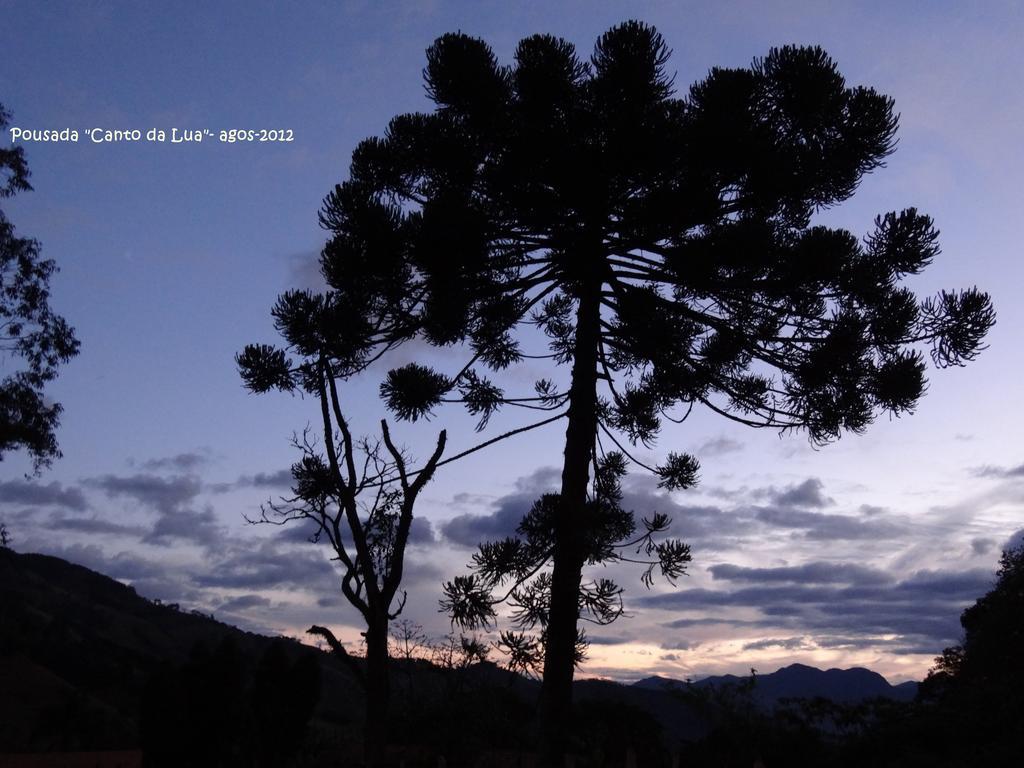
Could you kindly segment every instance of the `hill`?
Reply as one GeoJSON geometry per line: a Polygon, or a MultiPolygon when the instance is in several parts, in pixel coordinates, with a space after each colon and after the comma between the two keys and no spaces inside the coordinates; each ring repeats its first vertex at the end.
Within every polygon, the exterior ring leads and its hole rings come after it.
{"type": "MultiPolygon", "coordinates": [[[[303,654],[326,656],[294,641],[248,633],[201,614],[186,612],[142,598],[130,587],[81,566],[47,555],[21,554],[0,547],[0,744],[6,752],[101,750],[136,748],[141,743],[141,715],[147,689],[159,675],[172,675],[203,657],[224,649],[237,657],[249,681],[274,647],[291,665],[303,654]]],[[[327,721],[349,721],[351,708],[340,693],[352,689],[351,682],[337,665],[325,663],[321,665],[323,695],[317,707],[318,716],[327,721]]]]}
{"type": "MultiPolygon", "coordinates": [[[[751,695],[761,705],[773,705],[786,698],[823,698],[838,703],[855,703],[875,698],[884,698],[899,701],[911,701],[917,693],[917,682],[908,682],[893,686],[882,675],[864,668],[836,669],[823,670],[803,664],[791,664],[772,673],[756,675],[751,695]]],[[[668,690],[685,687],[687,683],[669,678],[655,676],[636,681],[632,687],[648,690],[668,690]]],[[[698,689],[718,688],[743,684],[751,679],[732,675],[706,677],[691,684],[698,689]]]]}

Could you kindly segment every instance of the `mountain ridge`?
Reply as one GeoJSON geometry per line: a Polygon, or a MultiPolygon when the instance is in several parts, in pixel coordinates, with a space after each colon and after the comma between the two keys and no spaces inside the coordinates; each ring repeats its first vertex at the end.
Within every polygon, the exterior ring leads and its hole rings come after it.
{"type": "Polygon", "coordinates": [[[824,698],[839,703],[854,703],[873,698],[887,698],[899,701],[909,701],[917,694],[917,682],[910,681],[893,685],[880,674],[864,667],[822,669],[801,663],[792,663],[773,672],[744,677],[730,674],[705,677],[689,682],[656,675],[636,681],[631,686],[651,690],[666,690],[690,686],[695,689],[722,688],[728,686],[736,687],[752,681],[751,697],[760,704],[773,705],[786,698],[824,698]]]}

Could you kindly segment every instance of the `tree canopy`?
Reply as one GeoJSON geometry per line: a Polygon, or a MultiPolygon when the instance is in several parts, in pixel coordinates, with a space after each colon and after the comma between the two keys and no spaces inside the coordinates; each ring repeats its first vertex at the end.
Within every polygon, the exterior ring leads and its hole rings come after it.
{"type": "MultiPolygon", "coordinates": [[[[10,451],[25,449],[31,457],[37,472],[61,455],[55,435],[62,409],[60,404],[49,401],[44,394],[44,386],[57,377],[59,366],[78,354],[79,343],[71,326],[49,307],[49,280],[58,269],[54,261],[41,258],[39,242],[18,236],[13,226],[0,209],[0,351],[6,370],[0,373],[0,461],[10,451]]],[[[0,148],[0,199],[33,189],[28,180],[30,175],[22,147],[0,148]]],[[[8,126],[10,115],[0,103],[0,132],[8,126]]]]}
{"type": "Polygon", "coordinates": [[[930,696],[941,698],[979,722],[979,727],[1002,729],[1009,736],[1008,725],[1021,730],[1024,713],[1024,661],[1019,650],[1024,646],[1024,543],[1004,550],[992,589],[962,612],[960,621],[964,631],[962,642],[947,649],[939,656],[924,685],[930,696]]]}
{"type": "MultiPolygon", "coordinates": [[[[416,420],[447,401],[459,401],[485,425],[502,405],[547,410],[567,418],[562,484],[555,513],[549,516],[552,563],[543,695],[552,740],[558,738],[570,700],[582,568],[587,559],[601,436],[631,457],[619,436],[650,445],[664,420],[682,421],[698,406],[749,426],[803,431],[817,444],[862,431],[881,413],[910,413],[925,390],[925,349],[937,366],[961,365],[975,358],[995,317],[987,294],[972,288],[919,299],[902,283],[939,256],[938,233],[930,217],[912,208],[881,214],[866,237],[814,223],[814,214],[850,198],[865,174],[880,168],[895,146],[897,119],[892,100],[868,87],[848,85],[833,60],[819,47],[774,48],[747,68],[716,68],[685,92],[676,92],[665,39],[651,26],[630,20],[601,35],[589,60],[579,57],[571,42],[540,34],[520,41],[512,65],[501,64],[485,42],[460,33],[442,35],[428,50],[424,76],[433,111],[393,117],[382,136],[366,139],[354,150],[348,178],[326,197],[319,218],[331,236],[320,257],[327,293],[290,292],[278,305],[278,318],[290,343],[327,348],[339,375],[357,374],[394,346],[418,337],[438,346],[465,345],[470,360],[457,370],[442,373],[415,362],[388,372],[380,392],[398,417],[416,420]],[[531,393],[506,393],[494,373],[540,357],[570,368],[567,388],[542,378],[531,393]],[[549,348],[541,354],[524,347],[529,326],[546,333],[549,348]]],[[[685,488],[694,481],[696,459],[672,452],[654,470],[668,489],[685,488]]],[[[265,376],[290,386],[304,377],[277,349],[258,351],[265,376]]]]}
{"type": "MultiPolygon", "coordinates": [[[[598,297],[597,361],[608,380],[628,379],[611,391],[606,420],[640,440],[655,436],[658,414],[698,402],[746,423],[807,430],[819,442],[865,428],[879,410],[910,411],[924,387],[923,360],[911,343],[929,342],[936,364],[955,365],[972,359],[992,318],[987,296],[973,289],[919,301],[899,281],[922,270],[938,255],[937,232],[930,218],[912,209],[881,215],[864,241],[844,230],[811,225],[812,214],[851,196],[863,174],[880,166],[896,144],[893,101],[866,87],[848,87],[832,60],[819,48],[777,48],[747,69],[716,69],[678,99],[665,68],[670,53],[656,30],[632,21],[602,35],[590,62],[580,61],[569,43],[545,35],[525,39],[516,50],[516,67],[502,67],[484,42],[460,34],[444,35],[428,51],[425,79],[436,111],[395,117],[383,138],[366,139],[354,152],[349,179],[327,196],[320,220],[334,235],[323,252],[323,271],[333,291],[334,310],[362,320],[345,335],[352,364],[362,363],[373,344],[395,344],[418,332],[437,345],[468,341],[479,365],[499,370],[523,358],[515,326],[533,321],[552,337],[552,353],[561,363],[573,360],[574,309],[588,289],[598,297]]],[[[470,409],[485,416],[509,399],[471,367],[448,377],[412,364],[390,374],[382,390],[398,415],[416,419],[457,389],[470,409]]],[[[296,292],[292,312],[306,311],[307,296],[296,292]]]]}
{"type": "Polygon", "coordinates": [[[905,744],[938,758],[939,764],[1004,765],[1019,761],[1021,739],[1024,735],[1024,665],[1020,650],[1024,641],[1024,544],[1018,542],[1002,551],[995,582],[990,590],[962,612],[960,620],[963,630],[962,642],[945,649],[919,687],[914,718],[908,721],[911,728],[896,729],[898,748],[905,744]]]}

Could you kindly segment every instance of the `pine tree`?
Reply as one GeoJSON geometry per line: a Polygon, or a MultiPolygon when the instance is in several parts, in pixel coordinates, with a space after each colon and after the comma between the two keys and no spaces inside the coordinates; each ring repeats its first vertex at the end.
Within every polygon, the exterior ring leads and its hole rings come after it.
{"type": "MultiPolygon", "coordinates": [[[[421,419],[443,402],[460,401],[485,424],[504,405],[545,409],[567,420],[561,486],[550,522],[551,570],[545,633],[542,705],[547,763],[560,764],[570,707],[581,585],[596,489],[590,490],[601,435],[627,456],[621,437],[651,445],[664,418],[682,421],[699,406],[751,427],[805,432],[817,444],[862,431],[881,413],[910,413],[925,389],[925,347],[939,368],[973,360],[995,318],[987,295],[973,288],[920,300],[900,281],[923,270],[940,252],[932,219],[912,208],[880,215],[867,237],[813,223],[814,214],[852,196],[864,174],[880,168],[894,148],[897,120],[892,100],[867,87],[849,87],[827,53],[816,47],[781,47],[741,69],[715,69],[680,96],[667,69],[670,51],[655,28],[631,20],[602,34],[588,62],[565,40],[541,34],[520,41],[512,66],[501,65],[485,42],[460,34],[445,34],[428,49],[424,77],[434,111],[395,116],[382,137],[368,138],[354,150],[349,177],[326,197],[319,219],[331,236],[320,257],[329,292],[322,301],[344,333],[332,338],[353,376],[403,341],[418,337],[438,346],[465,345],[471,358],[461,370],[445,373],[414,363],[389,372],[380,392],[400,419],[421,419]],[[550,338],[549,360],[569,369],[567,388],[542,379],[532,393],[507,393],[489,375],[525,360],[523,327],[536,326],[550,338]]],[[[691,485],[697,464],[691,456],[671,453],[655,471],[668,489],[691,485]]],[[[295,291],[283,312],[303,314],[314,297],[295,291]]]]}

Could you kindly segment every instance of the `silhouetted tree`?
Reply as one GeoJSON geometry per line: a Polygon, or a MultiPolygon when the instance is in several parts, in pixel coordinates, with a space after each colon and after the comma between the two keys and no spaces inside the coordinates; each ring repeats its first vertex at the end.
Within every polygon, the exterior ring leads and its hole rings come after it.
{"type": "Polygon", "coordinates": [[[0,522],[0,548],[9,549],[13,541],[13,538],[4,522],[0,522]]]}
{"type": "Polygon", "coordinates": [[[446,444],[446,432],[440,431],[435,450],[421,469],[410,472],[405,454],[393,443],[386,421],[381,420],[382,440],[354,439],[342,411],[336,379],[351,375],[349,353],[335,340],[345,338],[346,328],[333,297],[304,294],[302,311],[296,311],[296,293],[283,294],[273,310],[279,332],[287,339],[290,354],[262,345],[249,345],[236,359],[245,384],[252,392],[303,390],[319,399],[322,422],[322,450],[310,437],[310,430],[294,440],[303,457],[291,467],[294,496],[264,505],[259,522],[281,525],[303,521],[314,523],[313,542],[327,540],[342,568],[341,590],[347,601],[358,610],[366,626],[365,668],[356,661],[327,627],[314,625],[307,632],[322,637],[336,654],[350,666],[366,693],[366,755],[371,765],[381,760],[387,733],[387,716],[390,693],[388,662],[389,622],[401,615],[407,594],[400,590],[406,550],[417,496],[433,474],[446,444]]]}
{"type": "MultiPolygon", "coordinates": [[[[70,325],[61,317],[53,313],[49,305],[49,278],[58,270],[54,261],[41,258],[39,243],[32,239],[16,236],[14,228],[0,209],[0,354],[6,365],[21,361],[25,367],[0,374],[0,461],[9,451],[26,449],[37,473],[61,455],[55,436],[62,408],[59,403],[48,402],[43,393],[43,387],[57,376],[59,366],[78,354],[79,344],[70,325]]],[[[0,198],[8,198],[19,192],[31,190],[29,170],[21,147],[0,148],[0,198]]],[[[7,128],[11,116],[0,103],[0,132],[7,128]]]]}
{"type": "Polygon", "coordinates": [[[964,633],[963,642],[944,650],[922,685],[922,697],[938,705],[956,726],[943,733],[946,738],[956,734],[955,746],[969,749],[972,755],[984,754],[993,761],[1017,757],[1024,732],[1024,661],[1021,650],[1024,646],[1024,544],[1007,549],[1002,554],[994,588],[962,613],[961,618],[964,633]]]}
{"type": "MultiPolygon", "coordinates": [[[[560,501],[558,494],[544,494],[518,524],[517,535],[481,544],[473,559],[473,573],[445,583],[441,605],[455,623],[472,628],[488,628],[496,618],[495,606],[503,602],[512,605],[512,622],[522,630],[542,629],[539,637],[516,631],[502,631],[496,646],[507,655],[509,670],[530,675],[538,673],[543,665],[551,598],[551,573],[545,569],[554,553],[552,532],[560,501]]],[[[672,520],[660,513],[642,521],[644,532],[638,535],[633,512],[622,509],[621,480],[628,466],[621,452],[610,452],[595,461],[594,496],[587,501],[587,514],[583,521],[590,528],[583,532],[585,564],[593,566],[623,561],[647,565],[641,581],[650,587],[656,567],[671,583],[685,572],[691,557],[688,545],[673,539],[656,542],[653,534],[667,530],[672,520]]],[[[602,577],[580,585],[578,595],[578,618],[600,625],[608,625],[623,615],[622,588],[609,578],[602,577]]],[[[587,645],[585,632],[578,631],[574,664],[583,662],[587,645]]]]}
{"type": "Polygon", "coordinates": [[[430,642],[421,625],[408,619],[399,619],[391,628],[391,641],[390,655],[394,658],[398,658],[408,662],[424,658],[430,646],[430,642]]]}
{"type": "MultiPolygon", "coordinates": [[[[519,43],[513,66],[501,66],[485,42],[460,34],[443,35],[427,50],[426,85],[435,111],[396,116],[383,137],[366,139],[353,152],[349,178],[324,199],[320,222],[332,235],[320,259],[331,292],[322,309],[347,321],[337,343],[355,373],[401,342],[418,336],[436,345],[468,344],[473,358],[453,375],[412,364],[391,371],[380,390],[399,418],[418,419],[444,401],[461,401],[484,424],[502,404],[546,409],[568,419],[558,512],[551,517],[552,564],[542,700],[549,763],[557,763],[571,699],[581,581],[592,525],[588,489],[599,435],[651,443],[664,417],[681,422],[697,404],[748,426],[805,431],[818,444],[865,429],[880,412],[910,412],[925,389],[923,343],[939,367],[973,360],[994,317],[988,296],[978,291],[944,292],[921,303],[900,280],[925,268],[939,252],[933,221],[913,208],[877,217],[874,231],[862,241],[846,230],[812,225],[812,214],[845,200],[894,148],[897,123],[892,100],[866,87],[850,87],[822,49],[783,46],[744,69],[717,69],[679,98],[666,68],[670,53],[660,34],[645,24],[629,21],[602,34],[589,61],[580,60],[570,42],[539,34],[519,43]],[[509,396],[481,370],[502,370],[526,357],[517,328],[534,324],[550,337],[550,359],[570,368],[568,389],[543,379],[528,397],[509,396]]],[[[697,463],[692,457],[673,455],[654,469],[669,490],[691,484],[697,463]]],[[[295,291],[281,309],[289,317],[314,309],[312,297],[295,291]]],[[[285,376],[288,365],[269,348],[260,354],[268,369],[285,376]]]]}
{"type": "Polygon", "coordinates": [[[989,684],[1006,684],[1024,694],[1024,660],[1017,651],[1024,646],[1024,544],[1003,551],[993,589],[964,611],[961,617],[964,634],[963,642],[946,650],[936,661],[934,674],[946,676],[955,680],[972,678],[974,683],[989,684]]]}
{"type": "Polygon", "coordinates": [[[431,649],[430,640],[423,630],[423,626],[404,617],[393,623],[390,629],[389,658],[398,660],[404,673],[405,685],[399,698],[406,713],[415,713],[420,705],[420,701],[414,675],[418,668],[427,663],[426,659],[431,649]]]}
{"type": "MultiPolygon", "coordinates": [[[[475,636],[459,635],[450,633],[431,644],[431,662],[445,672],[463,673],[473,665],[485,662],[489,654],[489,649],[486,643],[475,636]]],[[[448,679],[456,680],[456,686],[461,684],[462,678],[457,675],[448,679]]]]}

